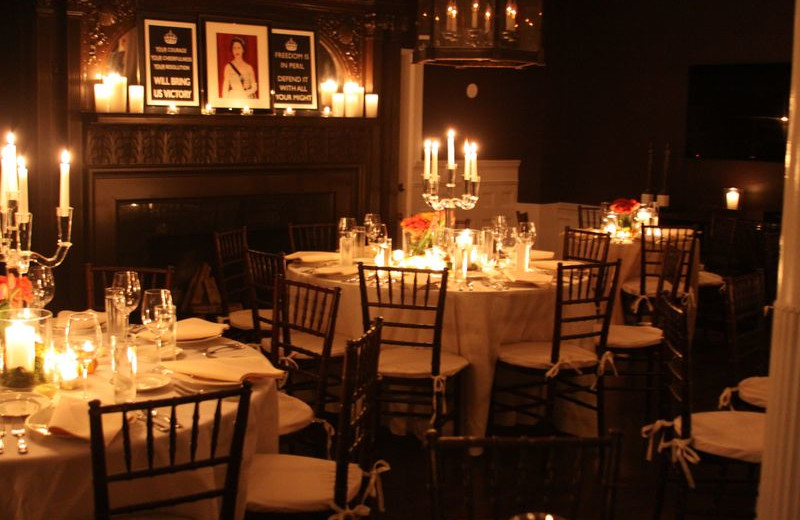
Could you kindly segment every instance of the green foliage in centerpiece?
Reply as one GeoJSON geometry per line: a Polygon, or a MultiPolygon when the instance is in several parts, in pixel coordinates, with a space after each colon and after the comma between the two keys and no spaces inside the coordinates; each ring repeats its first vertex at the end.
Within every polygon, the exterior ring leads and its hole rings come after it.
{"type": "Polygon", "coordinates": [[[609,209],[615,213],[617,217],[617,224],[618,228],[629,230],[633,227],[636,214],[641,205],[636,199],[618,198],[610,204],[609,209]]]}
{"type": "MultiPolygon", "coordinates": [[[[31,304],[34,300],[32,285],[28,277],[17,277],[9,273],[8,277],[0,275],[0,313],[6,314],[13,309],[20,309],[31,304]]],[[[4,354],[3,370],[0,380],[3,386],[11,388],[28,388],[45,381],[43,356],[44,358],[44,345],[38,341],[35,345],[36,353],[33,373],[28,371],[21,367],[6,368],[5,353],[4,354]]],[[[9,323],[4,321],[0,326],[0,332],[3,336],[2,342],[5,346],[5,326],[9,323]]]]}
{"type": "Polygon", "coordinates": [[[423,255],[426,249],[432,248],[436,230],[439,222],[439,215],[435,212],[423,212],[403,219],[401,223],[401,227],[403,231],[404,247],[406,255],[410,256],[423,255]]]}

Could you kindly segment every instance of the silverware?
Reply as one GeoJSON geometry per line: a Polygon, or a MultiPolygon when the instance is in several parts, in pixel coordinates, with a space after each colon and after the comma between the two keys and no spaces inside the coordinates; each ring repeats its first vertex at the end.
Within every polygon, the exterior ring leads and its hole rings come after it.
{"type": "Polygon", "coordinates": [[[17,438],[17,450],[20,455],[24,455],[28,453],[28,448],[27,443],[25,437],[25,431],[24,427],[20,428],[13,428],[10,433],[17,438]]]}
{"type": "MultiPolygon", "coordinates": [[[[153,420],[152,423],[157,430],[165,433],[170,431],[170,428],[155,420],[153,420]]],[[[143,422],[147,423],[147,418],[144,412],[140,412],[136,414],[136,419],[143,422]]]]}
{"type": "MultiPolygon", "coordinates": [[[[158,411],[154,409],[155,410],[151,410],[151,414],[155,422],[157,420],[168,427],[171,425],[171,418],[162,416],[158,414],[158,411]]],[[[175,424],[176,429],[182,429],[183,427],[176,419],[176,426],[175,424]]]]}

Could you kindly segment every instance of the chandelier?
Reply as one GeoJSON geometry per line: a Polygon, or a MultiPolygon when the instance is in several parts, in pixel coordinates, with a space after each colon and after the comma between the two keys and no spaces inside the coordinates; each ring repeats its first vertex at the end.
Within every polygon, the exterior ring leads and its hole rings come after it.
{"type": "Polygon", "coordinates": [[[543,65],[542,34],[543,0],[421,0],[418,4],[418,28],[414,62],[462,67],[502,67],[519,69],[534,65],[543,65]]]}

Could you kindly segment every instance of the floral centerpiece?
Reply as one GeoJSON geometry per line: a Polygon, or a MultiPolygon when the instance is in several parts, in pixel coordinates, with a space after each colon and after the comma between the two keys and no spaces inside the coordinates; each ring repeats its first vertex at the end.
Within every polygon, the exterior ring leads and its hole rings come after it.
{"type": "Polygon", "coordinates": [[[12,274],[6,276],[0,275],[0,309],[19,308],[25,306],[29,306],[34,302],[33,285],[27,277],[17,277],[12,274]]]}
{"type": "Polygon", "coordinates": [[[620,198],[613,201],[609,206],[609,210],[611,219],[607,219],[608,222],[606,230],[609,231],[618,238],[631,238],[636,235],[638,228],[638,224],[636,218],[641,205],[636,199],[620,198]],[[607,229],[612,226],[615,229],[607,229]]]}
{"type": "Polygon", "coordinates": [[[440,221],[439,214],[435,212],[422,212],[402,220],[401,225],[403,233],[403,248],[406,255],[411,256],[423,255],[427,249],[432,248],[436,230],[440,221]]]}

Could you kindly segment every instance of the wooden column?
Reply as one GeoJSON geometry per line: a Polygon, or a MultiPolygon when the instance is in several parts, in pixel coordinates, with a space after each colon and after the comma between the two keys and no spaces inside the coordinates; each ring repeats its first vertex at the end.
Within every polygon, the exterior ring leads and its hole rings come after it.
{"type": "Polygon", "coordinates": [[[787,146],[788,156],[785,177],[778,295],[775,306],[771,352],[769,393],[761,477],[757,510],[759,520],[794,520],[800,517],[800,414],[800,347],[797,342],[800,337],[800,235],[795,231],[800,224],[800,115],[796,104],[800,93],[800,9],[795,9],[792,80],[790,100],[790,126],[787,146]]]}

